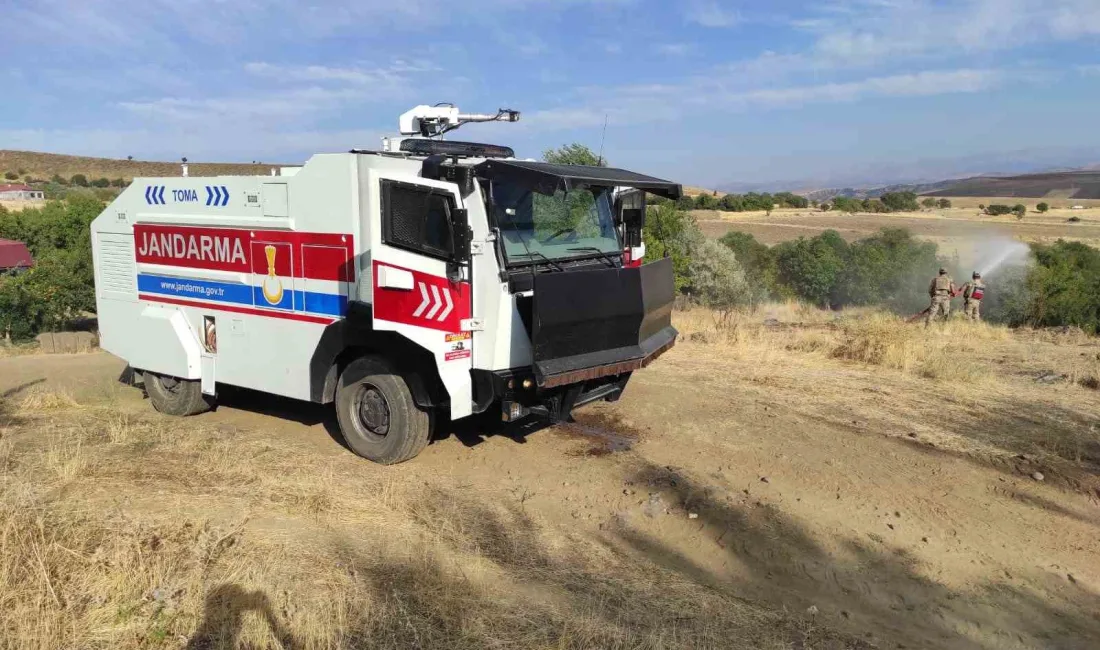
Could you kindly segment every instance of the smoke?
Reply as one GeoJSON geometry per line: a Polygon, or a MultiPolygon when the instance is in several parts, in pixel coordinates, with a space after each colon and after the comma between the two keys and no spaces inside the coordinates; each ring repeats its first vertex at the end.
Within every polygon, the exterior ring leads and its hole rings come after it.
{"type": "MultiPolygon", "coordinates": [[[[1005,234],[988,232],[983,236],[975,236],[973,232],[955,241],[953,265],[958,285],[970,279],[972,272],[978,271],[987,287],[985,297],[982,301],[983,318],[992,322],[1011,323],[1021,322],[1022,314],[1030,300],[1030,296],[1027,279],[1033,260],[1029,246],[1005,234]]],[[[941,254],[949,252],[941,250],[941,254]]]]}

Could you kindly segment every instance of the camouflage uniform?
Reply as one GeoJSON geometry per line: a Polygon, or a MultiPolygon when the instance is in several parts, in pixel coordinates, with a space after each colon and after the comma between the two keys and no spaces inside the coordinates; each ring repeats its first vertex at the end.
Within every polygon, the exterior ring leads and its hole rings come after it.
{"type": "Polygon", "coordinates": [[[929,287],[929,293],[931,300],[931,306],[927,313],[925,322],[926,326],[942,314],[944,320],[948,319],[951,309],[951,300],[956,290],[953,280],[947,274],[941,274],[932,280],[929,287]]]}
{"type": "Polygon", "coordinates": [[[981,301],[984,296],[985,288],[984,282],[980,278],[976,278],[964,285],[962,293],[964,300],[964,312],[969,319],[976,321],[980,320],[980,307],[981,301]]]}

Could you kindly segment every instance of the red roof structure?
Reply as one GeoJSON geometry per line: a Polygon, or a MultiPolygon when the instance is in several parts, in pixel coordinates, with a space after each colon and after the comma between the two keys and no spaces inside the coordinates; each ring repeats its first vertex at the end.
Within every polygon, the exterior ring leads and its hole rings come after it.
{"type": "Polygon", "coordinates": [[[0,192],[19,191],[31,191],[34,189],[29,186],[24,184],[0,184],[0,192]]]}
{"type": "Polygon", "coordinates": [[[34,265],[33,259],[27,247],[22,242],[4,239],[0,239],[0,270],[5,270],[24,267],[30,267],[34,265]]]}

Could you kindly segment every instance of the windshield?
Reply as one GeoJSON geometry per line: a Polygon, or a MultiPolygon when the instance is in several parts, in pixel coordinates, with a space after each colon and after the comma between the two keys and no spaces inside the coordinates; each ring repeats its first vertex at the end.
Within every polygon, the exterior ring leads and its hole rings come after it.
{"type": "Polygon", "coordinates": [[[575,189],[567,192],[560,190],[552,195],[537,193],[528,188],[506,183],[494,183],[492,192],[496,222],[500,230],[504,251],[509,263],[514,264],[608,254],[619,255],[622,251],[612,216],[610,188],[575,189]]]}

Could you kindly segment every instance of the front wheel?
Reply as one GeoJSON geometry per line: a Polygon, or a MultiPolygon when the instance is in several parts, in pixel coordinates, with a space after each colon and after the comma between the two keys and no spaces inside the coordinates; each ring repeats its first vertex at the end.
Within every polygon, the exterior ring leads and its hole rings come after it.
{"type": "Polygon", "coordinates": [[[202,394],[200,381],[194,380],[186,380],[144,371],[143,376],[145,390],[153,406],[158,412],[176,416],[188,416],[204,412],[210,409],[213,404],[212,398],[202,394]]]}
{"type": "Polygon", "coordinates": [[[356,454],[382,464],[395,464],[411,459],[420,453],[428,443],[431,435],[431,415],[417,407],[406,382],[381,359],[369,357],[354,360],[341,375],[336,397],[336,411],[341,431],[348,444],[356,454]]]}

